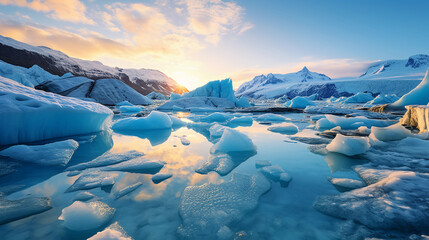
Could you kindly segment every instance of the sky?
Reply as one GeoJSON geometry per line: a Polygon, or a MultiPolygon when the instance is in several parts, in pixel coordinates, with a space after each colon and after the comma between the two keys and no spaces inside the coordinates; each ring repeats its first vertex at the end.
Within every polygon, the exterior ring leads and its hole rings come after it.
{"type": "Polygon", "coordinates": [[[191,90],[213,80],[232,78],[235,88],[259,74],[296,72],[306,66],[312,71],[320,72],[333,78],[356,77],[364,73],[369,64],[379,60],[396,59],[405,59],[414,54],[429,54],[429,13],[429,1],[425,0],[222,0],[137,0],[0,0],[0,34],[29,44],[47,46],[78,58],[100,61],[107,65],[125,68],[148,68],[160,70],[191,90]]]}

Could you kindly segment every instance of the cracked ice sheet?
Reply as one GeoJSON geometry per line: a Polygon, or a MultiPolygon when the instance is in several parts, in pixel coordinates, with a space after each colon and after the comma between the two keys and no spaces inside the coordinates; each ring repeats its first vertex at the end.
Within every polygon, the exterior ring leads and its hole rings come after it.
{"type": "Polygon", "coordinates": [[[182,225],[178,228],[178,232],[181,237],[187,239],[193,238],[198,239],[202,239],[214,236],[222,229],[235,221],[239,221],[246,213],[256,208],[260,196],[271,188],[270,182],[261,174],[257,173],[252,176],[234,173],[230,181],[218,184],[206,184],[199,186],[189,186],[184,190],[179,207],[179,213],[182,219],[182,225]]]}

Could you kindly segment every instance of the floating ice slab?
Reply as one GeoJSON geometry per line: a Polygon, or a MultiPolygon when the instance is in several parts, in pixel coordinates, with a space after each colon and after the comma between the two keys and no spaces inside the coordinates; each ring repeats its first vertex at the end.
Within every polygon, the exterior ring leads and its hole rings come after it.
{"type": "Polygon", "coordinates": [[[106,128],[106,124],[110,122],[110,119],[113,114],[111,110],[106,107],[96,103],[84,101],[74,98],[65,97],[51,93],[36,90],[22,85],[14,81],[0,77],[0,133],[0,145],[16,144],[43,140],[61,137],[98,132],[106,128]]]}
{"type": "Polygon", "coordinates": [[[294,108],[303,109],[307,107],[308,106],[312,106],[315,104],[310,100],[308,99],[303,97],[297,96],[291,100],[287,102],[286,102],[285,106],[290,108],[294,108]]]}
{"type": "Polygon", "coordinates": [[[268,178],[272,180],[277,182],[279,181],[285,184],[288,184],[292,179],[289,174],[286,173],[283,168],[278,165],[271,165],[269,166],[265,166],[261,168],[261,172],[268,178]]]}
{"type": "Polygon", "coordinates": [[[171,129],[173,124],[169,116],[165,113],[160,112],[156,111],[152,111],[147,117],[143,117],[139,118],[135,117],[130,117],[118,120],[113,124],[112,129],[115,130],[152,130],[167,129],[171,129]]]}
{"type": "Polygon", "coordinates": [[[353,169],[367,185],[370,185],[378,182],[386,178],[391,174],[395,172],[395,171],[387,169],[375,169],[362,166],[357,166],[353,168],[353,169]]]}
{"type": "Polygon", "coordinates": [[[123,113],[135,113],[145,110],[144,107],[140,106],[118,106],[117,109],[123,113]]]}
{"type": "Polygon", "coordinates": [[[397,101],[390,105],[393,107],[404,107],[408,105],[427,105],[429,102],[429,71],[427,71],[425,76],[420,84],[415,88],[408,93],[403,96],[397,101]]]}
{"type": "Polygon", "coordinates": [[[227,127],[222,125],[216,124],[214,125],[209,128],[210,136],[212,138],[217,138],[222,136],[225,129],[229,127],[227,127]]]}
{"type": "Polygon", "coordinates": [[[262,122],[268,122],[283,121],[288,120],[283,116],[279,115],[270,113],[265,113],[267,114],[263,114],[257,117],[256,120],[262,122]]]}
{"type": "Polygon", "coordinates": [[[117,173],[97,171],[93,171],[84,173],[65,191],[68,192],[72,192],[82,190],[86,190],[100,187],[102,188],[111,187],[115,182],[118,175],[117,173]]]}
{"type": "Polygon", "coordinates": [[[374,99],[374,97],[369,93],[364,93],[360,92],[356,94],[343,100],[342,102],[347,103],[366,103],[374,99]]]}
{"type": "Polygon", "coordinates": [[[148,98],[154,100],[168,100],[169,98],[169,97],[162,94],[163,93],[152,92],[147,95],[145,96],[148,98]]]}
{"type": "Polygon", "coordinates": [[[79,193],[75,196],[74,201],[80,201],[84,202],[94,198],[95,196],[95,195],[89,192],[81,192],[79,193]]]}
{"type": "Polygon", "coordinates": [[[347,117],[342,117],[331,115],[326,115],[326,119],[328,119],[333,125],[342,127],[340,128],[342,129],[349,130],[353,130],[358,128],[361,126],[365,126],[369,128],[373,126],[380,127],[386,127],[391,125],[395,122],[382,120],[369,119],[363,116],[346,118],[347,117]]]}
{"type": "Polygon", "coordinates": [[[58,219],[63,221],[65,227],[71,230],[76,231],[82,231],[96,228],[101,226],[107,223],[114,215],[115,209],[110,207],[106,204],[102,202],[98,201],[86,203],[85,202],[75,201],[73,204],[63,209],[62,213],[58,219]]]}
{"type": "Polygon", "coordinates": [[[45,165],[66,165],[69,161],[79,145],[75,140],[67,140],[63,141],[47,144],[43,145],[16,145],[8,148],[0,152],[0,156],[5,156],[21,161],[35,163],[45,165]]]}
{"type": "Polygon", "coordinates": [[[14,201],[10,201],[4,198],[0,194],[0,225],[4,224],[24,218],[37,214],[44,212],[52,208],[50,205],[50,199],[45,197],[39,198],[27,198],[19,200],[14,201]]]}
{"type": "Polygon", "coordinates": [[[242,116],[240,117],[235,117],[229,121],[229,123],[239,125],[245,124],[246,125],[252,125],[253,121],[253,118],[249,116],[242,116]]]}
{"type": "Polygon", "coordinates": [[[190,141],[185,137],[179,137],[180,140],[183,146],[184,145],[185,146],[190,145],[190,141]]]}
{"type": "Polygon", "coordinates": [[[158,172],[162,169],[165,164],[165,162],[157,160],[151,160],[144,157],[139,157],[141,158],[135,158],[127,161],[112,165],[100,168],[101,170],[106,171],[121,171],[135,173],[139,173],[154,174],[158,172]]]}
{"type": "Polygon", "coordinates": [[[228,174],[244,161],[245,161],[256,154],[253,152],[240,152],[237,154],[223,154],[225,153],[210,155],[208,160],[202,164],[199,168],[194,171],[201,174],[206,174],[212,171],[217,172],[220,176],[224,176],[228,174]]]}
{"type": "Polygon", "coordinates": [[[367,107],[377,105],[387,104],[392,103],[400,99],[399,98],[399,97],[394,94],[381,94],[363,106],[367,107]]]}
{"type": "Polygon", "coordinates": [[[352,156],[360,154],[365,153],[370,147],[369,139],[365,137],[354,137],[344,136],[340,134],[337,134],[330,144],[327,145],[326,149],[331,152],[336,152],[341,153],[348,156],[352,156]]]}
{"type": "Polygon", "coordinates": [[[318,120],[317,119],[316,125],[316,129],[321,129],[319,130],[327,129],[331,129],[337,126],[326,118],[322,118],[318,120]]]}
{"type": "Polygon", "coordinates": [[[126,161],[136,158],[144,156],[145,154],[140,152],[134,151],[127,151],[129,152],[114,154],[116,153],[107,152],[91,161],[75,165],[67,168],[66,170],[68,171],[83,170],[89,168],[101,167],[109,165],[115,164],[126,161]]]}
{"type": "Polygon", "coordinates": [[[132,240],[132,238],[127,235],[123,229],[118,223],[119,222],[115,222],[115,223],[111,225],[107,228],[93,236],[88,239],[89,240],[132,240]]]}
{"type": "Polygon", "coordinates": [[[261,174],[256,174],[251,176],[234,173],[230,181],[218,184],[206,184],[199,186],[189,186],[184,190],[179,207],[179,213],[182,220],[182,224],[178,230],[180,237],[188,239],[193,238],[206,239],[212,236],[216,236],[223,226],[227,226],[234,222],[240,221],[247,212],[257,207],[259,197],[270,189],[271,185],[269,181],[261,174]]]}
{"type": "Polygon", "coordinates": [[[429,174],[424,174],[406,171],[399,171],[391,174],[386,178],[369,186],[337,195],[329,196],[322,196],[317,199],[314,205],[316,209],[326,214],[345,219],[350,219],[358,222],[372,229],[397,229],[405,232],[414,231],[420,232],[429,229],[429,174]]]}
{"type": "Polygon", "coordinates": [[[207,122],[225,122],[231,119],[232,117],[231,115],[226,113],[222,113],[216,112],[217,113],[213,113],[205,117],[200,118],[200,121],[207,122]]]}
{"type": "Polygon", "coordinates": [[[297,126],[295,124],[291,123],[281,123],[283,124],[279,124],[272,126],[268,127],[268,130],[273,132],[277,132],[279,133],[291,135],[296,134],[299,130],[297,126]]]}
{"type": "Polygon", "coordinates": [[[212,111],[218,111],[227,108],[235,108],[235,103],[229,100],[224,98],[210,97],[194,97],[190,98],[182,98],[174,100],[171,100],[158,107],[159,110],[173,110],[178,108],[182,110],[182,109],[186,109],[197,112],[212,111]]]}
{"type": "Polygon", "coordinates": [[[152,176],[152,181],[156,184],[157,184],[166,180],[172,177],[174,175],[170,174],[164,174],[158,173],[152,176]]]}
{"type": "Polygon", "coordinates": [[[118,199],[134,191],[142,185],[143,184],[139,182],[125,187],[121,189],[116,190],[112,193],[115,199],[118,199]]]}
{"type": "Polygon", "coordinates": [[[255,167],[257,168],[261,168],[267,166],[271,166],[271,164],[272,166],[271,161],[267,160],[256,160],[255,163],[255,167]]]}
{"type": "Polygon", "coordinates": [[[226,153],[233,152],[256,152],[256,147],[248,136],[236,130],[228,128],[226,128],[223,133],[221,138],[220,139],[211,149],[211,153],[217,153],[222,152],[226,153]]]}
{"type": "Polygon", "coordinates": [[[395,141],[403,139],[407,137],[412,136],[411,132],[400,124],[395,124],[390,126],[382,128],[383,127],[372,127],[371,129],[371,133],[370,137],[374,138],[378,140],[386,142],[389,141],[395,141]]]}
{"type": "Polygon", "coordinates": [[[338,191],[343,192],[353,190],[359,188],[365,187],[366,185],[362,181],[346,178],[334,178],[328,177],[328,181],[332,183],[337,189],[338,191]]]}

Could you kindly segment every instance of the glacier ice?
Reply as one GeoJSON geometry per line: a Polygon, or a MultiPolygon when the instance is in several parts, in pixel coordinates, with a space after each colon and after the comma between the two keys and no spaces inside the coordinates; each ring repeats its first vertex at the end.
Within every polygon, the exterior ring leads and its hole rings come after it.
{"type": "Polygon", "coordinates": [[[33,197],[12,201],[5,199],[0,193],[0,204],[1,208],[0,215],[0,225],[4,224],[24,218],[50,210],[52,208],[50,204],[50,199],[45,197],[33,197]]]}
{"type": "Polygon", "coordinates": [[[259,197],[270,189],[271,185],[269,181],[261,174],[256,173],[252,176],[234,173],[230,181],[217,184],[204,184],[200,186],[187,186],[182,195],[179,207],[179,213],[182,219],[182,223],[178,230],[180,237],[188,239],[192,238],[199,239],[206,239],[217,234],[224,226],[228,227],[231,223],[236,222],[241,220],[247,212],[257,207],[259,197]]]}
{"type": "Polygon", "coordinates": [[[283,116],[277,114],[267,113],[265,114],[263,114],[257,117],[256,120],[262,122],[270,122],[283,121],[288,120],[283,116]]]}
{"type": "Polygon", "coordinates": [[[100,168],[100,170],[107,171],[121,171],[135,173],[141,173],[154,174],[158,172],[162,169],[165,164],[165,162],[157,160],[151,160],[144,157],[138,157],[140,158],[136,158],[126,161],[115,164],[100,168]]]}
{"type": "Polygon", "coordinates": [[[119,175],[117,173],[109,172],[105,172],[97,170],[94,171],[86,172],[81,175],[66,191],[67,192],[72,192],[82,190],[86,190],[100,187],[103,188],[108,188],[115,184],[117,176],[119,175]]]}
{"type": "Polygon", "coordinates": [[[165,113],[156,111],[152,111],[147,117],[132,117],[121,119],[115,122],[112,127],[113,130],[148,130],[171,129],[173,124],[169,116],[165,113]]]}
{"type": "Polygon", "coordinates": [[[121,226],[117,223],[119,222],[115,222],[115,223],[111,225],[102,231],[87,239],[90,240],[132,240],[132,238],[128,236],[121,226]]]}
{"type": "Polygon", "coordinates": [[[230,79],[212,81],[203,86],[199,87],[194,90],[187,93],[183,94],[182,98],[199,97],[209,97],[224,98],[234,103],[238,100],[235,97],[232,84],[232,80],[230,79]]]}
{"type": "Polygon", "coordinates": [[[58,76],[50,74],[38,66],[34,65],[30,68],[26,68],[18,66],[13,65],[0,60],[0,76],[10,79],[29,87],[33,88],[43,82],[51,79],[58,78],[58,76]]]}
{"type": "Polygon", "coordinates": [[[113,192],[112,190],[112,194],[116,200],[134,191],[142,185],[141,181],[131,185],[129,185],[125,187],[120,189],[115,189],[113,192]]]}
{"type": "Polygon", "coordinates": [[[113,216],[115,212],[115,209],[110,207],[106,204],[102,202],[98,201],[90,202],[87,203],[79,201],[75,201],[73,204],[63,209],[61,214],[58,219],[63,221],[65,227],[71,230],[76,231],[82,231],[97,228],[107,223],[113,216]]]}
{"type": "Polygon", "coordinates": [[[62,96],[33,89],[22,85],[14,81],[0,77],[0,133],[0,145],[4,145],[31,142],[61,137],[98,132],[106,128],[113,114],[111,110],[106,107],[99,104],[62,96]]]}
{"type": "Polygon", "coordinates": [[[245,108],[253,106],[249,103],[249,99],[246,97],[242,97],[236,101],[236,106],[240,108],[245,108]]]}
{"type": "Polygon", "coordinates": [[[82,191],[77,194],[73,200],[74,201],[79,201],[84,202],[94,198],[95,196],[95,195],[89,192],[85,191],[84,192],[82,191]]]}
{"type": "Polygon", "coordinates": [[[239,125],[252,125],[253,122],[253,118],[249,116],[242,116],[240,117],[235,117],[230,120],[229,123],[239,125]]]}
{"type": "Polygon", "coordinates": [[[349,118],[331,115],[325,115],[327,120],[329,120],[333,125],[341,127],[341,129],[350,130],[358,129],[359,127],[363,126],[370,127],[374,126],[379,127],[386,127],[391,125],[395,122],[390,121],[373,119],[369,119],[365,117],[361,116],[357,117],[351,117],[349,118]]]}
{"type": "Polygon", "coordinates": [[[367,107],[368,106],[379,105],[392,103],[400,99],[399,98],[397,95],[393,94],[379,94],[377,97],[370,101],[366,104],[363,106],[367,107]]]}
{"type": "Polygon", "coordinates": [[[346,98],[341,102],[345,103],[366,103],[373,100],[375,98],[369,93],[364,93],[360,92],[350,97],[346,98]]]}
{"type": "Polygon", "coordinates": [[[419,85],[408,93],[404,95],[397,101],[390,105],[393,107],[404,107],[408,105],[427,105],[429,102],[429,95],[427,94],[429,91],[429,71],[428,69],[425,76],[419,85]]]}
{"type": "Polygon", "coordinates": [[[216,124],[214,125],[209,128],[210,136],[212,138],[216,138],[221,137],[224,131],[227,127],[222,125],[216,124]]]}
{"type": "Polygon", "coordinates": [[[387,177],[369,186],[332,196],[322,196],[317,199],[314,205],[315,208],[323,213],[345,219],[350,219],[358,222],[372,229],[394,229],[406,232],[409,231],[415,231],[420,232],[429,228],[429,200],[427,196],[429,195],[429,174],[418,173],[407,171],[398,171],[392,173],[387,177]]]}
{"type": "Polygon", "coordinates": [[[158,173],[152,176],[152,181],[156,184],[157,184],[166,180],[172,177],[174,175],[170,174],[166,174],[158,173]]]}
{"type": "Polygon", "coordinates": [[[325,117],[323,118],[322,118],[318,120],[317,119],[316,125],[316,129],[331,129],[335,127],[336,127],[336,125],[330,121],[325,117]]]}
{"type": "Polygon", "coordinates": [[[302,109],[306,108],[307,106],[311,106],[315,104],[310,100],[304,97],[303,97],[298,96],[294,98],[285,103],[285,105],[286,107],[302,109]]]}
{"type": "Polygon", "coordinates": [[[144,156],[145,154],[140,152],[134,151],[130,151],[122,153],[117,153],[107,152],[100,156],[88,162],[82,163],[72,166],[69,167],[65,170],[69,171],[82,170],[89,168],[103,167],[104,166],[115,164],[126,161],[136,158],[144,156]]]}
{"type": "Polygon", "coordinates": [[[116,107],[123,106],[135,106],[133,104],[128,101],[125,100],[125,101],[120,102],[116,104],[116,107]]]}
{"type": "Polygon", "coordinates": [[[277,165],[268,165],[270,166],[265,166],[260,169],[263,174],[268,178],[276,182],[280,182],[282,185],[283,186],[287,186],[292,179],[292,177],[287,173],[284,170],[281,166],[277,165]]]}
{"type": "Polygon", "coordinates": [[[363,182],[358,180],[346,178],[334,178],[328,177],[328,181],[332,183],[338,191],[342,192],[349,191],[354,189],[361,188],[367,186],[363,182]]]}
{"type": "Polygon", "coordinates": [[[387,127],[372,127],[370,137],[372,137],[378,140],[386,142],[387,141],[394,141],[399,140],[412,136],[412,133],[407,129],[401,125],[399,124],[395,124],[387,127]]]}
{"type": "Polygon", "coordinates": [[[326,146],[326,149],[331,152],[336,152],[341,153],[345,155],[350,156],[361,154],[366,152],[370,147],[369,139],[365,137],[356,137],[344,136],[340,134],[337,134],[335,138],[333,139],[331,143],[326,146]]]}
{"type": "Polygon", "coordinates": [[[21,161],[35,163],[45,165],[61,165],[65,166],[69,161],[80,144],[74,140],[67,140],[41,145],[15,145],[8,148],[4,150],[0,151],[0,156],[5,156],[21,161]]]}
{"type": "Polygon", "coordinates": [[[202,164],[199,168],[194,171],[201,174],[206,174],[212,171],[217,172],[221,176],[225,176],[246,160],[255,155],[255,152],[245,152],[233,153],[229,152],[231,153],[225,154],[226,153],[211,154],[208,160],[202,164]]]}
{"type": "Polygon", "coordinates": [[[186,123],[179,118],[174,116],[170,116],[172,115],[169,116],[172,122],[172,127],[175,128],[179,128],[187,125],[186,124],[186,123]]]}
{"type": "Polygon", "coordinates": [[[216,112],[204,117],[200,118],[200,121],[212,123],[210,122],[225,122],[231,119],[232,117],[231,115],[226,113],[222,113],[216,112]]]}
{"type": "Polygon", "coordinates": [[[281,123],[283,124],[279,124],[268,127],[268,129],[269,131],[281,133],[291,135],[296,134],[299,130],[297,126],[295,124],[291,123],[281,123]]]}
{"type": "Polygon", "coordinates": [[[233,152],[256,152],[256,147],[248,136],[236,130],[228,128],[226,128],[223,132],[222,136],[218,142],[210,149],[211,153],[217,153],[222,152],[226,153],[233,152]]]}
{"type": "Polygon", "coordinates": [[[148,98],[154,100],[168,100],[168,97],[162,94],[163,93],[152,92],[147,95],[145,96],[148,98]]]}
{"type": "Polygon", "coordinates": [[[170,95],[170,100],[176,100],[181,98],[182,96],[182,95],[172,92],[170,95]]]}

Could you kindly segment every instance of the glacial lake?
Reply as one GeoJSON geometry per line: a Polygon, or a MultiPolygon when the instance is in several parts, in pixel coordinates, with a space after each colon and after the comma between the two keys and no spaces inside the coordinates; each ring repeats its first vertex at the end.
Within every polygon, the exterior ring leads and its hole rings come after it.
{"type": "MultiPolygon", "coordinates": [[[[0,226],[1,239],[86,239],[101,231],[116,221],[129,236],[135,239],[175,239],[188,238],[178,233],[184,220],[179,210],[185,188],[189,186],[200,186],[204,184],[220,184],[233,181],[233,174],[255,175],[261,170],[255,166],[256,161],[269,160],[272,165],[277,165],[284,169],[293,179],[288,186],[282,186],[279,182],[271,181],[271,188],[259,197],[256,207],[241,212],[228,226],[236,239],[339,239],[339,229],[345,221],[322,214],[311,206],[319,195],[339,194],[337,189],[328,181],[326,177],[360,179],[351,167],[363,160],[349,158],[343,155],[331,153],[325,156],[313,153],[307,148],[311,145],[289,139],[293,136],[267,131],[270,124],[254,122],[251,126],[230,126],[250,137],[257,148],[256,155],[243,157],[231,172],[224,176],[212,171],[205,175],[195,171],[210,159],[210,148],[214,145],[204,129],[183,127],[172,130],[156,130],[148,132],[125,134],[105,131],[94,135],[73,137],[81,144],[66,167],[50,167],[21,163],[16,172],[0,178],[0,189],[19,189],[6,197],[9,201],[28,197],[49,197],[52,208],[45,212],[0,226]],[[93,200],[100,201],[115,209],[114,217],[99,228],[83,231],[72,231],[63,226],[63,222],[58,219],[63,209],[71,205],[80,191],[65,192],[81,175],[70,176],[66,168],[81,163],[90,161],[107,152],[118,154],[130,151],[144,152],[146,158],[160,160],[166,163],[159,173],[173,174],[171,178],[157,184],[153,183],[151,174],[131,173],[116,171],[116,182],[111,189],[96,188],[84,190],[96,196],[93,200]],[[142,183],[137,189],[117,199],[112,195],[117,190],[137,183],[142,183]],[[181,137],[190,141],[189,145],[182,144],[181,137]]],[[[281,114],[286,117],[299,128],[300,132],[296,136],[314,134],[314,123],[310,123],[310,114],[294,113],[281,114]]],[[[193,239],[218,239],[217,235],[208,231],[193,239]]],[[[168,113],[182,118],[202,116],[202,113],[193,113],[189,115],[181,113],[168,113]]],[[[210,205],[210,191],[203,195],[210,205]]],[[[227,208],[241,210],[240,204],[227,208]]],[[[207,222],[208,228],[219,223],[207,222]]],[[[1,163],[9,163],[10,159],[3,158],[1,163]]],[[[258,114],[247,114],[254,117],[258,114]]],[[[227,188],[225,196],[229,194],[227,188]]]]}

